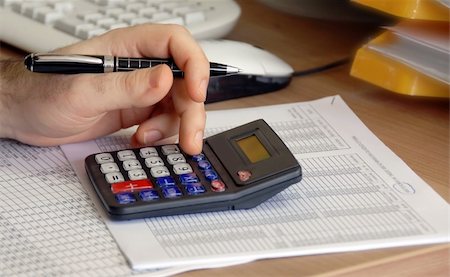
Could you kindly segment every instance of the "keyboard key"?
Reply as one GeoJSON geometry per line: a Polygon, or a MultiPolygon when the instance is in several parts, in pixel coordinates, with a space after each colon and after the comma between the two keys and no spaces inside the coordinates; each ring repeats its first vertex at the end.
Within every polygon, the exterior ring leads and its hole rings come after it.
{"type": "Polygon", "coordinates": [[[139,192],[139,197],[144,201],[150,201],[159,199],[159,197],[158,192],[152,189],[150,190],[146,190],[139,192]]]}
{"type": "Polygon", "coordinates": [[[186,191],[188,195],[196,195],[201,194],[206,192],[206,190],[204,186],[199,183],[193,183],[191,184],[187,184],[185,187],[186,191]]]}
{"type": "Polygon", "coordinates": [[[208,161],[204,160],[198,162],[198,167],[202,170],[204,170],[211,169],[211,165],[208,161]]]}
{"type": "Polygon", "coordinates": [[[112,184],[122,182],[124,181],[124,179],[123,175],[119,172],[113,172],[105,174],[105,178],[108,183],[112,184]]]}
{"type": "Polygon", "coordinates": [[[100,169],[102,173],[107,174],[105,173],[116,172],[120,172],[120,170],[117,164],[115,163],[103,163],[105,164],[101,164],[100,169]]]}
{"type": "Polygon", "coordinates": [[[187,163],[178,163],[174,165],[173,168],[174,173],[178,175],[184,174],[191,173],[193,172],[192,167],[187,163]]]}
{"type": "Polygon", "coordinates": [[[90,23],[87,23],[84,21],[74,17],[64,17],[55,21],[54,25],[56,29],[60,30],[67,33],[77,36],[78,36],[78,34],[81,30],[92,29],[96,26],[90,23]]]}
{"type": "Polygon", "coordinates": [[[171,154],[167,156],[167,161],[172,165],[179,163],[185,163],[186,161],[185,156],[184,158],[183,154],[177,153],[179,154],[171,154]]]}
{"type": "Polygon", "coordinates": [[[226,190],[226,187],[224,183],[220,180],[212,180],[211,183],[211,189],[215,192],[222,192],[226,190]]]}
{"type": "Polygon", "coordinates": [[[166,155],[180,153],[180,151],[177,145],[165,145],[161,147],[161,149],[164,155],[166,155]]]}
{"type": "Polygon", "coordinates": [[[218,179],[218,175],[214,170],[210,169],[208,169],[203,172],[205,176],[209,181],[216,180],[218,179]]]}
{"type": "Polygon", "coordinates": [[[109,153],[103,153],[95,155],[95,159],[98,165],[99,164],[113,162],[114,160],[111,154],[109,153]]]}
{"type": "Polygon", "coordinates": [[[134,159],[132,160],[127,160],[123,162],[123,168],[127,171],[135,169],[141,169],[142,167],[139,161],[134,159]]]}
{"type": "Polygon", "coordinates": [[[170,18],[154,20],[152,17],[153,22],[160,24],[173,24],[184,25],[184,22],[182,18],[180,17],[172,17],[170,18]]]}
{"type": "Polygon", "coordinates": [[[80,30],[77,34],[77,36],[83,39],[88,39],[102,34],[106,32],[107,30],[103,28],[97,27],[96,28],[95,24],[93,28],[86,27],[84,28],[80,28],[80,30]]]}
{"type": "Polygon", "coordinates": [[[162,190],[162,192],[165,198],[175,198],[183,196],[181,191],[178,187],[174,186],[167,186],[169,187],[164,187],[162,190]]]}
{"type": "Polygon", "coordinates": [[[204,154],[203,153],[196,155],[192,156],[192,160],[196,161],[197,162],[202,161],[200,160],[204,160],[206,159],[204,154]]]}
{"type": "Polygon", "coordinates": [[[36,19],[41,22],[47,24],[48,24],[52,23],[58,19],[63,17],[64,15],[64,14],[58,11],[52,10],[48,10],[42,11],[42,10],[38,12],[37,11],[36,19]]]}
{"type": "Polygon", "coordinates": [[[170,175],[170,171],[164,166],[156,166],[158,167],[153,167],[150,169],[151,175],[155,178],[168,176],[170,175]]]}
{"type": "Polygon", "coordinates": [[[151,189],[153,188],[153,184],[147,179],[143,179],[145,180],[138,180],[126,181],[112,184],[111,187],[111,191],[115,194],[120,193],[131,192],[129,193],[134,192],[142,190],[151,189]]]}
{"type": "Polygon", "coordinates": [[[118,203],[121,204],[130,204],[136,202],[136,200],[133,194],[129,193],[124,193],[120,194],[117,194],[115,197],[118,203]]]}
{"type": "Polygon", "coordinates": [[[131,159],[136,159],[136,157],[133,151],[131,150],[125,150],[117,152],[117,156],[120,161],[123,161],[131,159]]]}
{"type": "Polygon", "coordinates": [[[176,185],[175,184],[175,181],[173,177],[169,176],[165,176],[167,177],[161,177],[157,178],[157,183],[159,187],[172,186],[176,185]]]}
{"type": "Polygon", "coordinates": [[[157,156],[159,156],[157,151],[156,148],[152,147],[144,147],[146,148],[141,148],[139,152],[141,157],[144,158],[152,157],[157,156]]]}
{"type": "Polygon", "coordinates": [[[164,164],[163,160],[159,157],[150,157],[145,159],[145,163],[148,168],[150,168],[158,166],[164,166],[164,164]]]}
{"type": "Polygon", "coordinates": [[[147,175],[143,169],[136,169],[134,170],[130,170],[128,173],[129,179],[132,180],[138,180],[147,179],[147,175]]]}
{"type": "Polygon", "coordinates": [[[196,174],[194,173],[190,173],[186,174],[181,174],[179,177],[181,183],[184,184],[192,183],[196,183],[200,182],[196,174]]]}

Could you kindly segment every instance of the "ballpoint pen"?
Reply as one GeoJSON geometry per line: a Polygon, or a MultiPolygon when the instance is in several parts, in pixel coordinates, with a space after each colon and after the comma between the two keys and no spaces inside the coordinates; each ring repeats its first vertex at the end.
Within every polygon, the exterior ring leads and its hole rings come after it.
{"type": "MultiPolygon", "coordinates": [[[[184,72],[178,68],[172,59],[144,58],[134,58],[107,56],[80,55],[76,54],[70,55],[64,55],[48,53],[43,54],[33,53],[26,56],[24,60],[25,67],[32,72],[47,73],[69,74],[88,73],[99,73],[131,71],[137,69],[153,67],[162,64],[167,64],[171,69],[175,77],[183,77],[184,72]]],[[[210,76],[222,76],[236,74],[241,71],[237,68],[232,66],[210,62],[210,76]]]]}

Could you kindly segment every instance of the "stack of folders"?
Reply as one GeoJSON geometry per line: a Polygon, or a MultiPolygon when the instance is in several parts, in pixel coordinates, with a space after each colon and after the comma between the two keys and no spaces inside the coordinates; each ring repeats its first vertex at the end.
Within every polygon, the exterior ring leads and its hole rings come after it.
{"type": "Polygon", "coordinates": [[[351,75],[390,90],[401,94],[434,97],[450,97],[450,72],[449,26],[450,0],[352,0],[356,2],[392,14],[401,18],[397,25],[384,28],[383,33],[359,49],[352,64],[351,75]]]}

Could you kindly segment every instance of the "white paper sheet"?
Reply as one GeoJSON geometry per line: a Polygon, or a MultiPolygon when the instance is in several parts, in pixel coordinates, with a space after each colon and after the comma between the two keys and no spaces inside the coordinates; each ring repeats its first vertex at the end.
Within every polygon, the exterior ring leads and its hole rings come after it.
{"type": "MultiPolygon", "coordinates": [[[[199,264],[214,265],[221,262],[231,262],[268,258],[359,250],[408,245],[445,242],[449,241],[449,205],[420,178],[399,158],[371,133],[346,105],[340,97],[336,96],[310,102],[246,109],[208,112],[206,136],[263,117],[280,136],[295,155],[303,168],[303,180],[282,192],[255,208],[250,210],[218,212],[118,222],[106,220],[107,225],[134,269],[140,270],[149,268],[199,264]]],[[[111,151],[128,146],[128,137],[120,134],[85,143],[62,147],[84,184],[88,181],[82,165],[84,157],[94,152],[111,151]]]]}

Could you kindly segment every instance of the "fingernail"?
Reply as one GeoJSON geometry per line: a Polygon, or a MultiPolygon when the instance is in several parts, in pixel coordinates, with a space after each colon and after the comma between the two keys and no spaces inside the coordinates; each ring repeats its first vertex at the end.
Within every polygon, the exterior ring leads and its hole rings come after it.
{"type": "Polygon", "coordinates": [[[194,143],[197,145],[202,146],[203,140],[203,131],[198,131],[195,135],[194,139],[194,143]]]}
{"type": "Polygon", "coordinates": [[[156,67],[152,69],[150,76],[150,86],[151,88],[155,88],[159,87],[160,82],[162,73],[161,67],[159,66],[156,67]]]}
{"type": "Polygon", "coordinates": [[[162,133],[160,131],[156,130],[151,130],[144,132],[144,144],[149,145],[154,143],[162,139],[163,137],[162,133]]]}
{"type": "Polygon", "coordinates": [[[208,81],[204,79],[200,82],[199,88],[199,92],[203,97],[204,100],[206,100],[207,90],[208,85],[208,81]]]}

